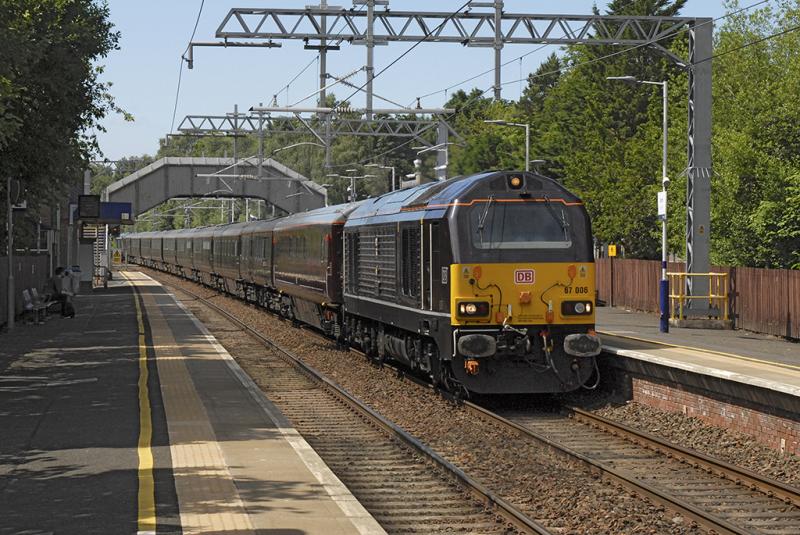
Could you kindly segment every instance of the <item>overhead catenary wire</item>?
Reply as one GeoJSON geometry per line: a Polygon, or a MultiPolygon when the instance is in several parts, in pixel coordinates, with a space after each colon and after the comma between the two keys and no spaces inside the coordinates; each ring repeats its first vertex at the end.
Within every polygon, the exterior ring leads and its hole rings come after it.
{"type": "MultiPolygon", "coordinates": [[[[529,75],[526,79],[531,80],[589,65],[624,54],[631,51],[651,45],[663,40],[677,36],[690,30],[690,28],[686,27],[674,33],[662,37],[658,39],[654,39],[641,44],[632,46],[594,59],[566,66],[543,73],[529,75]]],[[[721,16],[693,26],[696,27],[704,26],[735,15],[771,1],[772,0],[760,0],[760,1],[721,16]]],[[[714,59],[713,55],[708,58],[694,62],[695,65],[714,59]]],[[[520,80],[511,80],[500,84],[505,85],[518,82],[520,80]]],[[[691,68],[690,64],[687,68],[691,68]]],[[[482,94],[486,94],[485,90],[482,94]]]]}
{"type": "Polygon", "coordinates": [[[292,78],[278,90],[273,93],[274,96],[276,96],[283,92],[284,90],[288,90],[292,83],[293,83],[304,73],[308,70],[309,67],[319,60],[319,54],[318,54],[304,67],[292,78]]]}
{"type": "MultiPolygon", "coordinates": [[[[288,90],[293,83],[313,64],[316,62],[318,63],[320,59],[319,53],[287,83],[278,90],[273,93],[273,96],[276,97],[285,90],[287,91],[287,102],[288,100],[288,90]]],[[[342,33],[344,29],[343,25],[338,34],[332,36],[330,40],[340,38],[336,46],[342,42],[342,33]]],[[[362,4],[356,11],[362,10],[364,6],[362,4]]],[[[331,35],[335,31],[335,27],[331,29],[331,35]]]]}
{"type": "Polygon", "coordinates": [[[194,39],[204,7],[205,0],[201,0],[197,15],[190,39],[180,58],[179,71],[172,117],[169,133],[173,131],[176,117],[180,93],[183,68],[185,59],[185,55],[194,39]]]}
{"type": "Polygon", "coordinates": [[[733,48],[728,50],[723,51],[713,55],[708,58],[696,62],[695,64],[699,64],[719,58],[729,54],[737,52],[741,50],[784,35],[800,30],[800,24],[755,40],[733,48]]]}
{"type": "MultiPolygon", "coordinates": [[[[684,28],[679,31],[641,44],[632,46],[600,57],[566,66],[542,73],[531,74],[518,80],[503,81],[501,85],[506,85],[520,82],[520,80],[532,80],[601,62],[628,52],[645,47],[666,39],[672,38],[686,32],[690,28],[684,28]]],[[[330,167],[347,167],[370,162],[406,146],[416,140],[412,138],[386,150],[376,155],[372,155],[357,162],[351,162],[344,164],[338,164],[330,167]]],[[[711,20],[696,25],[695,27],[713,23],[749,10],[769,2],[771,0],[761,0],[754,3],[711,20]]],[[[486,89],[477,94],[472,96],[455,111],[443,119],[447,121],[466,110],[467,106],[495,88],[494,83],[486,89]]],[[[800,26],[791,28],[751,43],[754,44],[800,29],[800,26]]],[[[696,64],[702,63],[730,52],[727,51],[695,63],[696,64]]],[[[486,73],[482,73],[472,78],[478,78],[486,73]]],[[[746,47],[742,45],[739,49],[746,47]]],[[[441,92],[441,90],[433,93],[441,92]]]]}
{"type": "MultiPolygon", "coordinates": [[[[455,88],[481,77],[494,72],[495,68],[490,68],[478,74],[442,89],[431,92],[417,97],[419,99],[423,99],[440,93],[447,92],[455,88]]],[[[505,62],[501,64],[501,68],[517,61],[521,62],[524,58],[551,45],[548,44],[544,44],[526,53],[505,62]]]]}
{"type": "MultiPolygon", "coordinates": [[[[445,92],[493,72],[495,68],[491,68],[471,77],[442,89],[425,94],[418,97],[420,99],[426,98],[440,93],[445,92]]],[[[636,49],[651,45],[661,40],[667,39],[688,31],[688,27],[679,31],[654,40],[619,51],[617,51],[602,58],[609,58],[636,49]]],[[[710,21],[696,25],[701,26],[707,24],[732,16],[741,12],[749,10],[762,4],[768,3],[771,0],[761,0],[755,3],[739,9],[710,21]]],[[[537,48],[501,64],[502,68],[516,61],[524,58],[550,45],[545,44],[537,48]]],[[[521,82],[528,77],[520,76],[520,79],[502,84],[521,82]]],[[[542,77],[557,72],[564,69],[541,74],[542,77]]]]}
{"type": "MultiPolygon", "coordinates": [[[[372,76],[373,81],[393,66],[407,55],[423,42],[427,41],[430,36],[436,33],[456,15],[468,6],[473,0],[468,0],[464,4],[452,13],[443,19],[441,23],[434,28],[426,32],[424,36],[416,41],[406,50],[379,71],[372,76]]],[[[368,85],[369,81],[368,80],[347,97],[344,101],[348,101],[362,90],[368,85]]]]}

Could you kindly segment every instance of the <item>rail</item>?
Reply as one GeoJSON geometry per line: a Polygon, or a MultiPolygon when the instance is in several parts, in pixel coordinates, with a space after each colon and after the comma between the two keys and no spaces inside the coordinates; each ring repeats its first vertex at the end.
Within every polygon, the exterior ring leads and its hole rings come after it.
{"type": "MultiPolygon", "coordinates": [[[[472,402],[455,399],[445,391],[440,394],[459,402],[474,414],[537,442],[554,453],[582,464],[599,477],[627,488],[688,518],[704,528],[719,534],[744,535],[751,533],[748,529],[732,523],[729,519],[687,501],[668,490],[641,479],[628,471],[576,450],[525,425],[511,420],[472,402]]],[[[800,507],[800,492],[793,487],[697,452],[670,443],[658,437],[606,419],[576,408],[566,407],[566,411],[575,420],[672,458],[768,497],[778,499],[788,506],[800,507]]],[[[349,406],[397,437],[442,468],[494,510],[517,527],[531,533],[549,533],[546,529],[492,493],[400,428],[357,400],[346,391],[261,334],[216,305],[187,290],[181,290],[200,300],[285,356],[286,360],[319,382],[349,406]]],[[[411,380],[424,388],[439,389],[388,365],[404,378],[411,380]]]]}
{"type": "Polygon", "coordinates": [[[781,482],[764,477],[754,472],[672,443],[651,434],[640,431],[628,426],[577,408],[571,408],[572,417],[577,420],[609,433],[622,437],[630,441],[660,452],[666,456],[674,458],[718,476],[760,491],[769,496],[776,497],[796,507],[800,507],[800,495],[796,489],[781,482]]]}
{"type": "Polygon", "coordinates": [[[545,527],[533,520],[475,480],[401,428],[379,414],[338,385],[310,366],[304,363],[301,359],[268,338],[222,308],[193,292],[181,287],[181,291],[201,302],[244,330],[264,344],[276,351],[283,360],[320,385],[351,409],[401,441],[448,474],[488,508],[492,510],[522,532],[540,535],[553,535],[545,527]]]}
{"type": "Polygon", "coordinates": [[[670,315],[671,319],[685,319],[684,310],[691,300],[707,300],[709,311],[718,310],[717,319],[728,320],[729,301],[728,290],[728,274],[719,272],[698,273],[680,272],[668,272],[669,284],[670,315]],[[707,276],[709,282],[708,286],[709,292],[705,295],[686,295],[687,281],[707,276]]]}

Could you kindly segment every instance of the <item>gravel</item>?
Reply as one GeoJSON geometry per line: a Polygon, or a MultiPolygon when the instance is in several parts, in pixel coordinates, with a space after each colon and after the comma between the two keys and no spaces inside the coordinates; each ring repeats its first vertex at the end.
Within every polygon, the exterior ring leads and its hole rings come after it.
{"type": "Polygon", "coordinates": [[[800,487],[800,457],[790,454],[784,455],[759,443],[753,438],[745,434],[706,424],[698,418],[665,411],[635,402],[622,405],[608,403],[601,407],[593,409],[595,413],[610,419],[650,433],[675,443],[723,460],[796,487],[800,487]]]}
{"type": "MultiPolygon", "coordinates": [[[[701,531],[690,522],[624,489],[601,480],[580,465],[556,456],[531,441],[477,418],[433,393],[396,377],[392,370],[376,368],[357,353],[334,350],[332,344],[275,317],[233,298],[217,296],[214,302],[290,351],[370,405],[378,412],[405,429],[475,479],[556,533],[695,533],[701,531]]],[[[148,273],[169,284],[208,296],[215,293],[193,283],[147,270],[148,273]]],[[[245,360],[240,362],[248,373],[264,373],[263,369],[252,367],[245,360]]]]}

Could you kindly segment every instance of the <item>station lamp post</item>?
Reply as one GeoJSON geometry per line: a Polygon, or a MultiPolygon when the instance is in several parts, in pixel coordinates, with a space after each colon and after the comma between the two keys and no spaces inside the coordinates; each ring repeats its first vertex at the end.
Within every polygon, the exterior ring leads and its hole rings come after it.
{"type": "MultiPolygon", "coordinates": [[[[457,144],[454,142],[444,142],[431,146],[416,146],[411,148],[417,151],[418,156],[424,153],[431,151],[444,152],[445,156],[444,164],[433,168],[437,171],[444,170],[444,177],[438,180],[446,180],[448,175],[447,170],[449,163],[449,145],[457,144]]],[[[415,161],[415,167],[416,165],[416,159],[415,161]]]]}
{"type": "Polygon", "coordinates": [[[484,120],[483,122],[487,124],[491,124],[503,126],[519,127],[525,129],[525,171],[530,171],[530,124],[525,124],[508,122],[503,120],[484,120]]]}
{"type": "MultiPolygon", "coordinates": [[[[346,178],[350,180],[350,185],[347,189],[348,193],[348,202],[354,202],[357,200],[356,183],[356,179],[373,178],[377,176],[368,174],[364,175],[349,175],[331,174],[327,174],[326,177],[337,178],[346,178]]],[[[356,169],[347,169],[346,172],[356,172],[356,169]]]]}
{"type": "Polygon", "coordinates": [[[659,290],[660,312],[660,332],[669,333],[669,286],[667,278],[667,195],[666,189],[670,181],[667,175],[668,121],[668,88],[667,81],[653,81],[639,80],[633,76],[620,76],[618,77],[607,77],[608,80],[617,80],[632,84],[659,85],[662,89],[663,112],[662,127],[663,132],[662,139],[662,189],[658,194],[657,204],[658,208],[658,216],[662,222],[662,255],[661,278],[659,290]]]}
{"type": "Polygon", "coordinates": [[[392,190],[393,191],[397,190],[396,185],[395,166],[385,166],[375,163],[370,163],[365,165],[365,167],[369,167],[381,169],[386,170],[391,170],[392,190]]]}

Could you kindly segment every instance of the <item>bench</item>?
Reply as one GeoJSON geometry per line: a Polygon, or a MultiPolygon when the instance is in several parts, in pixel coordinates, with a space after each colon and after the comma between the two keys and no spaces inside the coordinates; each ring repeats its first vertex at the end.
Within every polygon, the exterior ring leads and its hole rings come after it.
{"type": "Polygon", "coordinates": [[[34,323],[40,324],[44,323],[43,319],[47,309],[44,305],[34,302],[31,293],[28,289],[23,289],[22,293],[23,301],[23,316],[26,315],[32,317],[34,323]]]}
{"type": "Polygon", "coordinates": [[[50,308],[54,306],[60,306],[60,302],[52,299],[51,295],[45,295],[43,299],[40,297],[36,288],[31,288],[31,296],[34,303],[40,305],[44,307],[46,313],[50,313],[50,308]]]}

